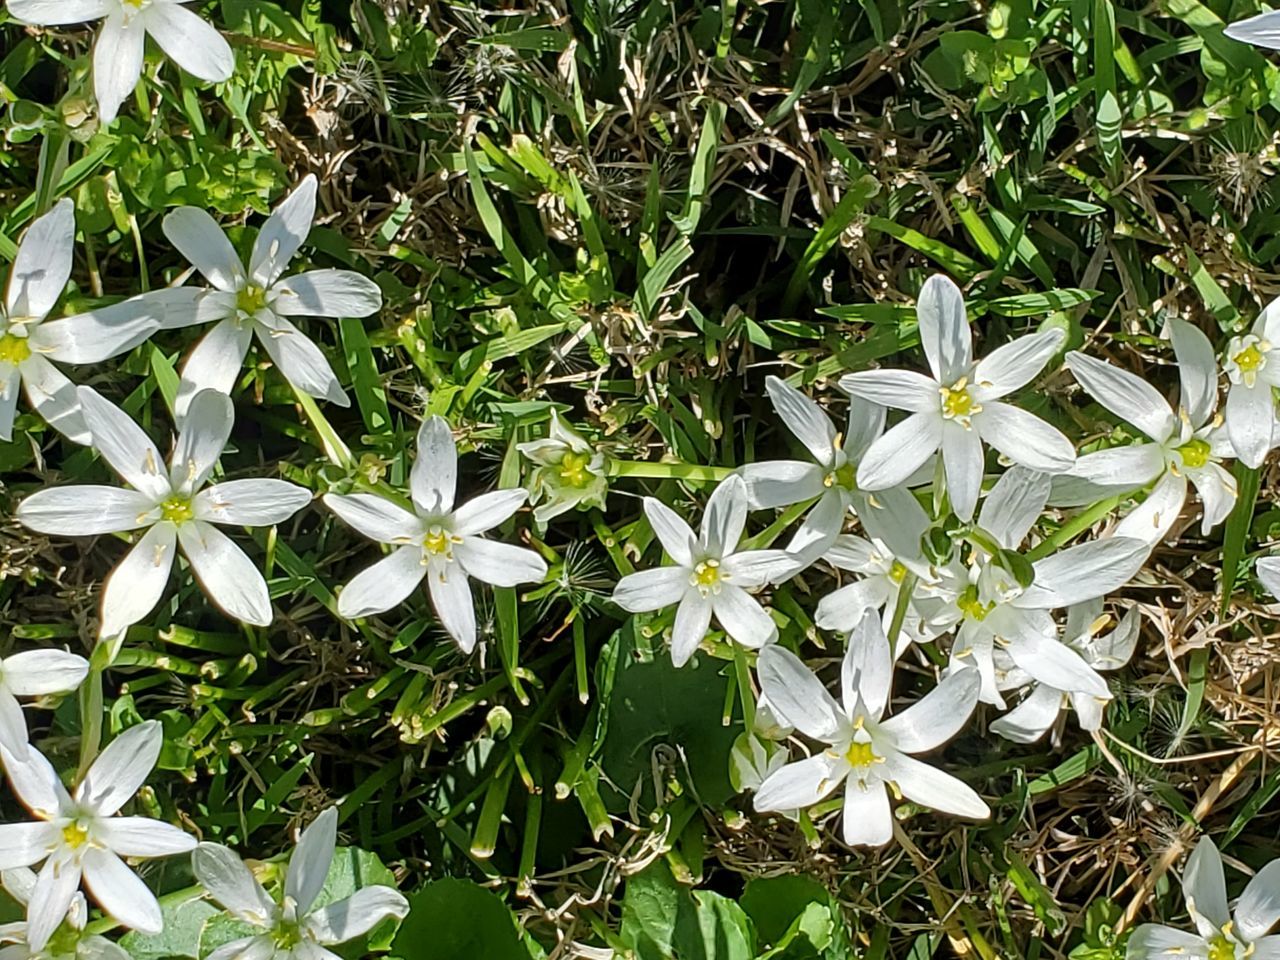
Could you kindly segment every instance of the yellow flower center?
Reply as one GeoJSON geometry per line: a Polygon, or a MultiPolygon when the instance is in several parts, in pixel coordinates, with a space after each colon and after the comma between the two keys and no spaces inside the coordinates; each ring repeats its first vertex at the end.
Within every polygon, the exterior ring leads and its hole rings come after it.
{"type": "Polygon", "coordinates": [[[1258,345],[1254,343],[1235,354],[1231,359],[1242,373],[1256,373],[1261,367],[1265,359],[1263,353],[1259,350],[1258,345]]]}
{"type": "Polygon", "coordinates": [[[991,613],[995,606],[994,602],[983,603],[979,598],[976,587],[971,585],[965,589],[956,601],[957,608],[969,619],[982,621],[991,613]]]}
{"type": "Polygon", "coordinates": [[[1197,438],[1191,440],[1176,449],[1179,454],[1185,466],[1194,469],[1204,467],[1209,461],[1211,457],[1211,448],[1209,443],[1202,439],[1197,438]]]}
{"type": "Polygon", "coordinates": [[[714,559],[708,559],[697,564],[690,579],[691,584],[697,587],[703,596],[719,591],[721,579],[721,574],[719,561],[714,559]]]}
{"type": "Polygon", "coordinates": [[[65,845],[74,850],[79,848],[89,841],[89,832],[78,822],[72,822],[65,826],[62,831],[63,840],[65,845]]]}
{"type": "Polygon", "coordinates": [[[976,403],[970,391],[966,378],[962,378],[950,387],[940,387],[941,399],[941,407],[944,418],[965,421],[971,416],[981,410],[980,406],[976,403]]]}
{"type": "Polygon", "coordinates": [[[1237,954],[1236,946],[1227,936],[1220,934],[1210,941],[1208,955],[1208,960],[1236,960],[1237,954]]]}
{"type": "Polygon", "coordinates": [[[423,542],[423,548],[426,553],[433,555],[446,555],[450,553],[451,538],[446,531],[438,527],[433,527],[426,535],[423,542]]]}
{"type": "Polygon", "coordinates": [[[302,940],[302,936],[298,924],[285,922],[279,924],[270,934],[278,950],[288,952],[299,946],[302,940]]]}
{"type": "Polygon", "coordinates": [[[907,568],[900,561],[894,560],[889,570],[888,575],[893,582],[900,585],[904,580],[908,572],[907,568]]]}
{"type": "Polygon", "coordinates": [[[868,741],[864,742],[856,741],[850,744],[845,756],[850,765],[856,768],[869,766],[882,760],[874,751],[872,744],[868,741]]]}
{"type": "Polygon", "coordinates": [[[266,306],[267,293],[265,289],[253,284],[247,284],[237,293],[237,308],[244,313],[252,316],[266,306]]]}
{"type": "Polygon", "coordinates": [[[591,458],[587,453],[570,452],[565,454],[560,463],[559,476],[566,485],[576,488],[585,488],[591,481],[591,476],[588,470],[591,458]]]}
{"type": "Polygon", "coordinates": [[[163,520],[178,524],[184,523],[193,519],[194,511],[189,499],[175,496],[163,501],[160,506],[163,520]]]}
{"type": "Polygon", "coordinates": [[[846,464],[824,477],[824,485],[829,488],[835,486],[852,491],[857,489],[856,480],[856,467],[851,464],[846,464]]]}
{"type": "Polygon", "coordinates": [[[0,361],[16,366],[30,357],[31,351],[27,338],[15,336],[11,334],[0,335],[0,361]]]}

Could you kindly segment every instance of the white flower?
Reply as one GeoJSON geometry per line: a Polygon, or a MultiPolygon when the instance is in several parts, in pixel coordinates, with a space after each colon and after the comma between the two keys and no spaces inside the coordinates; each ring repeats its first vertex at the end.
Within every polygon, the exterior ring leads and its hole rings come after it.
{"type": "Polygon", "coordinates": [[[284,272],[311,229],[316,207],[317,180],[310,174],[275,209],[258,234],[246,270],[225,234],[207,212],[193,207],[180,207],[167,215],[162,225],[166,236],[212,285],[212,289],[190,288],[190,306],[186,312],[170,311],[165,327],[183,327],[211,322],[215,324],[190,353],[183,368],[178,395],[178,415],[182,417],[191,398],[203,388],[230,394],[254,335],[288,382],[301,391],[345,407],[350,404],[322,351],[287,318],[294,317],[362,318],[377,312],[382,302],[380,289],[369,279],[350,270],[317,269],[285,278],[284,272]]]}
{"type": "Polygon", "coordinates": [[[1074,651],[1061,642],[1051,611],[1104,596],[1124,584],[1140,569],[1150,551],[1150,544],[1136,539],[1116,537],[1073,545],[1025,566],[1031,582],[1019,582],[1016,551],[1046,504],[1050,483],[1046,475],[1016,467],[1002,476],[984,502],[978,523],[1003,556],[973,545],[966,572],[938,626],[960,625],[950,654],[953,667],[974,666],[982,678],[981,700],[1003,708],[994,656],[998,644],[1018,668],[1036,680],[1062,690],[1106,698],[1111,695],[1105,681],[1074,651]]]}
{"type": "Polygon", "coordinates": [[[1280,600],[1280,556],[1271,556],[1258,559],[1255,566],[1257,576],[1263,585],[1276,599],[1280,600]]]}
{"type": "Polygon", "coordinates": [[[1227,347],[1223,366],[1230,382],[1225,412],[1227,429],[1236,454],[1248,467],[1257,468],[1270,450],[1274,430],[1275,412],[1272,390],[1280,385],[1280,298],[1268,304],[1259,315],[1248,334],[1232,338],[1227,347]]]}
{"type": "Polygon", "coordinates": [[[1182,960],[1276,960],[1280,955],[1280,935],[1267,935],[1280,918],[1280,860],[1273,860],[1250,880],[1236,904],[1234,916],[1229,912],[1224,869],[1220,855],[1212,840],[1206,836],[1197,845],[1187,862],[1183,877],[1184,898],[1197,932],[1193,934],[1160,924],[1144,924],[1135,929],[1128,942],[1126,960],[1171,960],[1176,957],[1182,960]]]}
{"type": "Polygon", "coordinates": [[[179,432],[167,471],[157,447],[127,414],[85,386],[80,391],[80,401],[98,452],[133,489],[92,485],[74,485],[40,491],[26,498],[18,507],[16,518],[28,528],[50,535],[83,536],[146,529],[144,533],[106,581],[103,591],[101,637],[112,638],[147,615],[157,604],[168,581],[177,545],[181,547],[207,597],[229,616],[258,626],[270,623],[273,614],[266,582],[249,557],[213,524],[260,526],[282,523],[310,501],[310,492],[279,479],[241,479],[205,486],[231,433],[234,413],[230,398],[214,391],[204,391],[193,400],[188,418],[179,432]]]}
{"type": "Polygon", "coordinates": [[[1271,49],[1280,49],[1280,12],[1265,12],[1246,19],[1229,24],[1223,31],[1226,36],[1238,41],[1253,44],[1271,49]]]}
{"type": "Polygon", "coordinates": [[[943,679],[936,688],[901,714],[882,719],[891,693],[893,662],[887,641],[877,618],[869,614],[851,637],[842,667],[842,704],[838,704],[804,663],[784,647],[770,646],[761,652],[758,663],[760,685],[779,715],[808,736],[826,745],[820,753],[781,768],[763,783],[753,799],[756,811],[782,811],[812,807],[844,784],[843,837],[847,844],[878,846],[892,839],[893,821],[889,793],[939,811],[972,818],[988,818],[990,809],[966,783],[911,756],[936,748],[958,732],[975,708],[980,679],[973,670],[960,670],[943,679]]]}
{"type": "Polygon", "coordinates": [[[73,383],[52,363],[96,364],[129,350],[146,339],[162,323],[153,301],[139,298],[67,318],[48,320],[71,275],[75,232],[74,203],[64,198],[29,227],[19,246],[0,305],[0,440],[10,441],[20,384],[34,410],[50,425],[76,443],[90,443],[73,383]]]}
{"type": "Polygon", "coordinates": [[[501,588],[542,581],[548,568],[536,551],[487,539],[480,535],[504,523],[524,504],[528,493],[522,489],[505,489],[478,496],[456,509],[457,449],[448,422],[436,415],[423,422],[417,437],[418,453],[409,478],[413,512],[383,497],[367,493],[324,495],[324,504],[367,538],[395,547],[392,553],[355,577],[339,594],[338,612],[349,620],[382,612],[402,603],[426,577],[433,605],[442,625],[463,651],[470,654],[477,643],[476,619],[469,576],[501,588]]]}
{"type": "Polygon", "coordinates": [[[24,758],[0,747],[10,787],[37,820],[24,823],[0,824],[0,871],[32,866],[43,861],[30,900],[27,917],[27,946],[39,951],[68,914],[82,878],[89,893],[102,909],[122,925],[147,933],[159,933],[164,925],[155,895],[121,858],[152,858],[187,852],[196,846],[195,840],[173,825],[145,817],[115,815],[135,795],[155,766],[164,739],[159,721],[148,721],[124,731],[98,756],[72,794],[68,794],[54,769],[38,750],[27,746],[24,758]]]}
{"type": "Polygon", "coordinates": [[[533,499],[542,501],[534,508],[534,517],[540,523],[545,523],[564,513],[581,506],[604,507],[608,489],[604,456],[560,418],[558,412],[552,409],[549,437],[516,445],[519,452],[536,464],[531,481],[533,499]]]}
{"type": "MultiPolygon", "coordinates": [[[[1028,686],[1028,693],[1014,708],[991,724],[990,730],[1014,742],[1029,743],[1037,741],[1055,724],[1063,710],[1069,706],[1075,711],[1081,730],[1094,731],[1101,729],[1104,707],[1112,697],[1059,689],[1053,685],[1036,681],[1016,667],[1001,685],[1002,690],[1028,686]]],[[[1102,614],[1102,600],[1096,599],[1068,608],[1064,636],[1065,645],[1079,654],[1086,664],[1095,671],[1112,671],[1124,666],[1132,657],[1138,637],[1139,621],[1136,610],[1130,610],[1111,631],[1103,633],[1111,618],[1102,614]]]]}
{"type": "Polygon", "coordinates": [[[363,936],[387,918],[403,919],[409,911],[408,901],[395,889],[381,884],[362,887],[348,898],[316,909],[315,902],[326,881],[336,846],[337,808],[329,807],[303,831],[286,870],[283,903],[276,903],[235,853],[217,844],[201,843],[192,855],[193,869],[201,885],[234,919],[264,931],[220,946],[208,955],[207,960],[339,960],[336,954],[324,948],[363,936]]]}
{"type": "Polygon", "coordinates": [[[740,793],[757,790],[767,778],[785,766],[789,760],[786,749],[775,742],[751,732],[745,732],[736,738],[730,753],[729,779],[734,790],[740,793]]]}
{"type": "Polygon", "coordinates": [[[1079,382],[1102,405],[1150,437],[1153,443],[1111,448],[1081,456],[1067,476],[1111,489],[1135,490],[1154,484],[1147,497],[1118,524],[1113,534],[1156,542],[1164,538],[1182,511],[1191,481],[1205,505],[1201,527],[1205,534],[1228,516],[1237,498],[1236,479],[1221,464],[1221,458],[1233,452],[1214,414],[1217,401],[1217,366],[1210,343],[1202,332],[1184,321],[1172,319],[1170,325],[1181,381],[1181,404],[1177,415],[1154,387],[1132,373],[1077,352],[1069,353],[1066,363],[1079,382]]]}
{"type": "Polygon", "coordinates": [[[148,33],[169,57],[187,72],[202,80],[220,82],[228,80],[234,69],[234,56],[228,43],[216,29],[183,6],[189,0],[8,0],[9,13],[17,20],[32,25],[53,26],[105,19],[94,48],[93,67],[94,87],[102,123],[110,123],[136,86],[143,69],[145,38],[148,33]]]}
{"type": "MultiPolygon", "coordinates": [[[[129,955],[115,943],[101,936],[84,934],[84,930],[88,917],[88,908],[83,894],[75,892],[64,923],[52,936],[41,950],[33,950],[27,940],[27,922],[21,921],[0,925],[0,960],[130,960],[129,955]]],[[[25,908],[29,905],[37,883],[37,875],[26,867],[0,872],[0,884],[14,901],[25,908]]]]}
{"type": "Polygon", "coordinates": [[[85,659],[65,651],[53,649],[23,651],[0,659],[0,744],[19,756],[27,745],[28,734],[24,716],[17,697],[38,697],[71,693],[78,688],[88,673],[89,665],[85,659]]]}
{"type": "Polygon", "coordinates": [[[857,481],[863,490],[880,490],[900,485],[936,451],[941,449],[948,493],[955,514],[965,520],[971,518],[979,498],[985,465],[984,441],[1015,462],[1041,472],[1060,473],[1071,467],[1076,456],[1069,440],[1045,421],[999,399],[1030,383],[1060,347],[1066,334],[1056,328],[1029,335],[1002,346],[975,364],[972,357],[972,341],[961,291],[949,279],[936,274],[925,283],[918,301],[920,338],[933,376],[898,370],[874,370],[848,374],[840,380],[840,387],[854,396],[909,412],[909,416],[871,444],[858,466],[857,481]]]}
{"type": "Polygon", "coordinates": [[[678,668],[687,663],[708,632],[713,613],[728,637],[746,647],[759,648],[775,640],[778,631],[771,617],[748,591],[794,574],[801,564],[783,549],[737,551],[744,530],[748,507],[746,485],[741,477],[733,474],[718,486],[708,501],[699,536],[673,511],[651,496],[644,499],[644,512],[673,565],[627,575],[616,585],[612,600],[629,613],[652,612],[677,604],[671,648],[672,661],[678,668]]]}

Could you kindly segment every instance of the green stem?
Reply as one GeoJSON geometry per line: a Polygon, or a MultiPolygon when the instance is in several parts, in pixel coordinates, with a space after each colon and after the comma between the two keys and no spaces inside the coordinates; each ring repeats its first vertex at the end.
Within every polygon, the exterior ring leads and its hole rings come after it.
{"type": "Polygon", "coordinates": [[[1054,533],[1026,553],[1026,559],[1033,562],[1049,555],[1060,547],[1110,514],[1126,496],[1118,495],[1100,501],[1067,522],[1054,533]]]}
{"type": "Polygon", "coordinates": [[[671,479],[696,482],[721,482],[735,472],[734,468],[700,465],[676,462],[628,461],[609,459],[606,463],[606,473],[608,477],[642,479],[671,479]]]}
{"type": "Polygon", "coordinates": [[[745,651],[739,643],[732,642],[735,672],[739,697],[743,711],[744,727],[748,732],[754,730],[755,724],[755,699],[751,679],[750,670],[745,651]]]}
{"type": "Polygon", "coordinates": [[[892,652],[897,650],[897,642],[918,577],[914,573],[907,571],[900,586],[888,633],[889,648],[892,652]]]}

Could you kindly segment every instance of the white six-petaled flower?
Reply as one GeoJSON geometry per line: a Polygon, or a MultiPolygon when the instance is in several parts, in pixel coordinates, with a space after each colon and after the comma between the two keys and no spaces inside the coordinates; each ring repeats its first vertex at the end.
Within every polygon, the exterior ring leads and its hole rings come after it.
{"type": "Polygon", "coordinates": [[[518,451],[535,464],[530,481],[531,501],[535,503],[534,516],[539,523],[545,523],[566,512],[584,506],[604,507],[608,489],[604,455],[562,419],[553,408],[548,437],[518,444],[518,451]]]}
{"type": "Polygon", "coordinates": [[[385,611],[403,602],[426,577],[432,603],[442,625],[464,652],[471,653],[477,642],[476,618],[469,577],[501,588],[543,580],[548,569],[544,560],[533,550],[487,539],[480,535],[509,520],[529,496],[524,489],[505,489],[478,496],[455,509],[458,450],[447,421],[436,415],[423,422],[417,437],[417,456],[409,479],[413,512],[386,498],[372,493],[326,494],[323,499],[326,506],[366,537],[395,548],[392,553],[355,577],[339,594],[338,613],[351,619],[385,611]]]}
{"type": "Polygon", "coordinates": [[[980,682],[975,670],[959,670],[944,678],[930,693],[901,713],[884,720],[892,687],[893,659],[878,617],[869,613],[851,637],[842,665],[842,702],[836,703],[823,684],[796,655],[778,645],[763,649],[757,665],[761,688],[780,717],[801,732],[824,745],[822,751],[776,770],[762,783],[753,800],[756,811],[786,811],[810,808],[844,785],[843,838],[850,845],[880,846],[891,840],[894,825],[889,792],[926,807],[951,814],[982,819],[991,815],[988,807],[971,787],[953,776],[911,756],[938,747],[961,729],[976,705],[980,682]]]}
{"type": "Polygon", "coordinates": [[[315,904],[327,878],[336,847],[337,807],[327,808],[303,831],[287,868],[282,902],[275,902],[237,855],[224,846],[202,842],[192,854],[193,869],[201,885],[234,919],[262,931],[227,943],[212,951],[206,960],[339,960],[337,955],[325,947],[344,943],[363,935],[388,918],[404,919],[410,905],[396,889],[382,885],[363,886],[348,898],[318,908],[315,904]]]}
{"type": "Polygon", "coordinates": [[[20,22],[41,26],[56,26],[103,19],[103,24],[94,47],[93,64],[94,87],[102,123],[110,123],[136,86],[143,70],[145,38],[149,34],[172,60],[193,76],[213,83],[229,80],[234,69],[234,56],[228,43],[214,27],[183,6],[188,0],[8,0],[9,13],[20,22]]]}
{"type": "Polygon", "coordinates": [[[1257,317],[1248,334],[1234,337],[1229,341],[1223,365],[1230,383],[1225,411],[1227,431],[1236,454],[1247,466],[1255,468],[1261,465],[1272,445],[1276,419],[1273,388],[1280,387],[1280,298],[1269,303],[1257,317]]]}
{"type": "Polygon", "coordinates": [[[793,575],[802,565],[793,554],[777,549],[739,551],[738,546],[744,531],[748,507],[746,483],[736,474],[720,483],[708,501],[698,537],[675,512],[651,496],[644,500],[644,510],[650,524],[673,564],[631,574],[618,581],[612,600],[628,612],[650,612],[677,605],[672,638],[671,658],[677,667],[686,664],[707,634],[713,614],[729,637],[745,647],[759,648],[775,640],[778,631],[770,615],[748,591],[793,575]]]}
{"type": "Polygon", "coordinates": [[[183,417],[191,397],[205,388],[231,393],[254,335],[288,382],[302,392],[344,406],[350,405],[334,372],[319,347],[295,326],[291,317],[362,318],[376,313],[383,303],[379,287],[354,270],[320,269],[285,277],[284,272],[310,232],[315,215],[317,180],[310,174],[275,209],[257,235],[246,269],[227,236],[208,213],[195,207],[180,207],[167,215],[162,225],[166,236],[211,284],[211,288],[178,288],[189,291],[187,308],[169,308],[164,326],[168,328],[214,323],[190,354],[183,367],[178,397],[178,415],[183,417]]]}
{"type": "Polygon", "coordinates": [[[154,858],[189,852],[197,842],[176,826],[147,817],[115,815],[139,790],[157,762],[164,737],[159,721],[148,721],[125,730],[102,751],[70,795],[53,768],[35,747],[27,747],[21,756],[0,747],[0,754],[12,790],[36,819],[32,822],[0,824],[0,871],[41,864],[28,906],[26,940],[31,951],[40,951],[67,916],[82,881],[93,898],[116,922],[146,933],[159,933],[164,925],[157,897],[121,858],[154,858]]]}
{"type": "Polygon", "coordinates": [[[1000,399],[1030,383],[1062,345],[1066,334],[1056,328],[1028,335],[1000,347],[975,364],[972,355],[972,338],[960,289],[947,278],[937,274],[924,283],[918,302],[919,334],[933,376],[902,370],[869,370],[843,376],[840,387],[853,396],[908,412],[909,416],[872,443],[859,462],[856,479],[861,490],[876,491],[899,486],[940,449],[951,507],[960,519],[970,520],[978,502],[985,469],[984,441],[1016,463],[1041,472],[1060,473],[1073,466],[1075,450],[1063,434],[1038,417],[1000,399]]]}
{"type": "Polygon", "coordinates": [[[50,425],[75,442],[88,445],[90,436],[81,414],[75,386],[51,361],[73,364],[95,364],[132,349],[161,325],[164,314],[155,301],[140,297],[116,305],[61,319],[47,319],[64,291],[72,271],[75,233],[74,203],[64,198],[29,227],[19,246],[0,305],[0,440],[10,441],[19,390],[23,388],[33,409],[50,425]]]}
{"type": "Polygon", "coordinates": [[[18,697],[37,697],[71,693],[79,687],[88,673],[89,665],[84,658],[62,650],[44,649],[19,652],[0,659],[0,744],[19,756],[27,745],[28,736],[25,719],[18,697]]]}
{"type": "MultiPolygon", "coordinates": [[[[117,944],[101,936],[84,933],[88,917],[88,905],[82,893],[75,892],[65,920],[42,949],[32,949],[27,936],[28,923],[24,920],[0,925],[0,960],[131,960],[128,953],[117,944]]],[[[36,887],[37,875],[27,867],[0,872],[0,885],[9,896],[25,910],[29,905],[36,887]]]]}
{"type": "Polygon", "coordinates": [[[147,530],[106,580],[103,592],[100,636],[111,639],[148,614],[159,601],[170,576],[176,547],[181,547],[207,597],[230,616],[260,626],[271,622],[272,612],[267,583],[244,551],[214,525],[259,526],[282,523],[310,501],[310,491],[282,480],[264,478],[233,480],[205,487],[232,431],[234,412],[230,398],[209,389],[198,394],[179,433],[167,469],[155,444],[127,414],[86,386],[79,397],[98,452],[132,489],[92,485],[73,485],[40,491],[27,497],[18,507],[16,518],[28,528],[51,535],[86,536],[143,529],[147,530]]]}
{"type": "Polygon", "coordinates": [[[1185,866],[1182,885],[1187,908],[1196,929],[1195,934],[1160,924],[1144,924],[1135,929],[1127,944],[1127,960],[1277,960],[1280,956],[1280,935],[1267,935],[1280,919],[1280,860],[1273,860],[1249,881],[1235,906],[1234,915],[1229,909],[1223,862],[1216,846],[1208,836],[1200,840],[1185,866]]]}
{"type": "Polygon", "coordinates": [[[1151,438],[1155,442],[1112,448],[1083,455],[1065,476],[1107,489],[1130,491],[1153,485],[1144,500],[1118,524],[1113,534],[1155,542],[1163,539],[1180,515],[1191,483],[1200,495],[1204,506],[1201,528],[1205,534],[1228,516],[1237,499],[1236,479],[1220,463],[1235,452],[1215,415],[1217,400],[1217,365],[1211,345],[1203,333],[1184,321],[1172,318],[1169,322],[1181,383],[1180,409],[1176,414],[1160,393],[1139,376],[1078,352],[1069,353],[1066,362],[1078,381],[1101,404],[1151,438]]]}

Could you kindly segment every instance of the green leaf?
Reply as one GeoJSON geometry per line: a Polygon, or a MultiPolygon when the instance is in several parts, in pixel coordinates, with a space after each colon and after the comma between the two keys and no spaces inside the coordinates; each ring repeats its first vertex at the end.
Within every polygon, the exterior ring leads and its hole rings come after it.
{"type": "Polygon", "coordinates": [[[529,960],[531,954],[522,943],[513,916],[497,895],[467,880],[443,879],[428,884],[410,898],[411,912],[403,923],[392,945],[392,951],[399,956],[417,960],[529,960]]]}
{"type": "Polygon", "coordinates": [[[756,956],[755,933],[748,915],[733,901],[710,891],[691,891],[676,883],[665,861],[658,861],[642,872],[628,879],[624,897],[621,939],[635,954],[636,960],[751,960],[756,956]]]}

